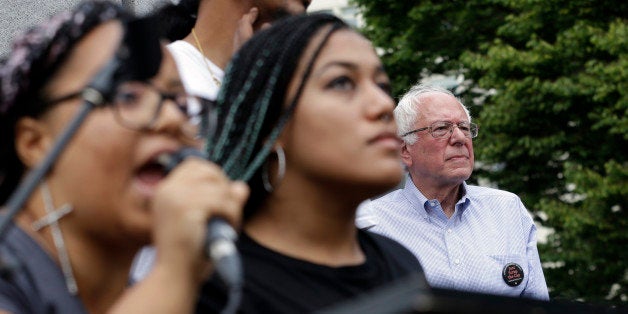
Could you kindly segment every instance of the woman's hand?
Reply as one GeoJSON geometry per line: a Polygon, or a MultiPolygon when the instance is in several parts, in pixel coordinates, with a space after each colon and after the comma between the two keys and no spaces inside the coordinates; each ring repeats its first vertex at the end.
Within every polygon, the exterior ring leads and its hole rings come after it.
{"type": "Polygon", "coordinates": [[[154,266],[148,276],[127,290],[109,312],[114,313],[192,313],[196,303],[199,285],[211,272],[211,265],[204,253],[206,229],[209,218],[219,216],[237,229],[240,225],[242,210],[249,194],[249,188],[245,183],[230,181],[218,166],[199,158],[188,158],[178,166],[160,183],[150,204],[153,215],[153,242],[157,253],[154,266]]]}
{"type": "Polygon", "coordinates": [[[209,264],[204,252],[207,222],[212,217],[219,216],[232,225],[236,230],[239,228],[243,207],[249,194],[248,186],[242,182],[231,181],[218,166],[199,158],[188,158],[178,166],[160,183],[150,205],[153,212],[153,238],[157,253],[155,264],[155,269],[164,268],[178,273],[183,276],[191,276],[190,279],[200,281],[208,275],[207,268],[209,264]]]}

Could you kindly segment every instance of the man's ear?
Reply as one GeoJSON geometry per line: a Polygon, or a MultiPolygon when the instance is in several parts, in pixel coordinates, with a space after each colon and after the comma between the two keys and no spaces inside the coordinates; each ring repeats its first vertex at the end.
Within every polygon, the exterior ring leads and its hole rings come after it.
{"type": "Polygon", "coordinates": [[[411,167],[412,163],[412,157],[408,149],[407,143],[403,142],[401,148],[401,158],[403,162],[407,168],[411,167]]]}
{"type": "Polygon", "coordinates": [[[27,168],[33,168],[43,160],[47,154],[53,142],[53,137],[49,130],[41,121],[31,117],[23,117],[18,120],[15,129],[15,147],[18,157],[27,168]]]}

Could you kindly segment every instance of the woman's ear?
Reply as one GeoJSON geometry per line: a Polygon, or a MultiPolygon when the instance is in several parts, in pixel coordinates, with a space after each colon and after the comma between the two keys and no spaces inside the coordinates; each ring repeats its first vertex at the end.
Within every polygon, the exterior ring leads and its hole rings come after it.
{"type": "Polygon", "coordinates": [[[53,142],[54,137],[46,126],[41,121],[31,117],[23,117],[18,120],[15,127],[15,147],[18,157],[27,168],[32,168],[41,162],[47,154],[53,142]]]}

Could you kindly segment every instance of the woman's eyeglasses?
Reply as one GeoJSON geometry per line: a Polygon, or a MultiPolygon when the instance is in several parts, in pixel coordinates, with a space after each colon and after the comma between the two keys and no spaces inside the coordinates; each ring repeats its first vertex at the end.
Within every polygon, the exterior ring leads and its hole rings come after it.
{"type": "MultiPolygon", "coordinates": [[[[130,81],[120,84],[111,100],[116,120],[125,127],[136,130],[146,130],[152,128],[158,119],[165,101],[169,100],[188,117],[188,122],[182,128],[185,134],[198,138],[205,138],[212,134],[216,125],[215,102],[204,98],[191,95],[184,92],[178,93],[164,93],[150,83],[134,81],[130,81]]],[[[46,103],[51,104],[65,101],[82,96],[82,91],[64,96],[46,103]]]]}

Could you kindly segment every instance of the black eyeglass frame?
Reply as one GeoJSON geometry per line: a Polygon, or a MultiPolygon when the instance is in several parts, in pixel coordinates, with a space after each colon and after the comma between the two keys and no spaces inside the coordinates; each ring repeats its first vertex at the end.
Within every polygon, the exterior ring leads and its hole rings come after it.
{"type": "MultiPolygon", "coordinates": [[[[209,116],[209,118],[202,119],[199,133],[204,135],[211,132],[215,126],[215,113],[210,116],[208,114],[212,109],[216,107],[216,101],[197,96],[191,95],[185,92],[179,93],[166,93],[148,82],[136,82],[151,88],[159,94],[159,101],[151,118],[146,125],[136,125],[125,120],[120,113],[119,105],[116,105],[115,96],[111,97],[115,99],[107,99],[105,103],[111,104],[114,109],[114,115],[119,124],[132,130],[141,131],[151,129],[157,120],[161,111],[165,100],[171,100],[177,107],[182,112],[189,118],[209,116]],[[197,98],[201,106],[201,110],[193,116],[188,113],[188,104],[182,105],[177,100],[181,98],[188,99],[191,97],[197,98]]],[[[77,98],[86,98],[85,94],[89,92],[88,88],[65,95],[48,101],[43,102],[49,106],[77,98]]]]}

